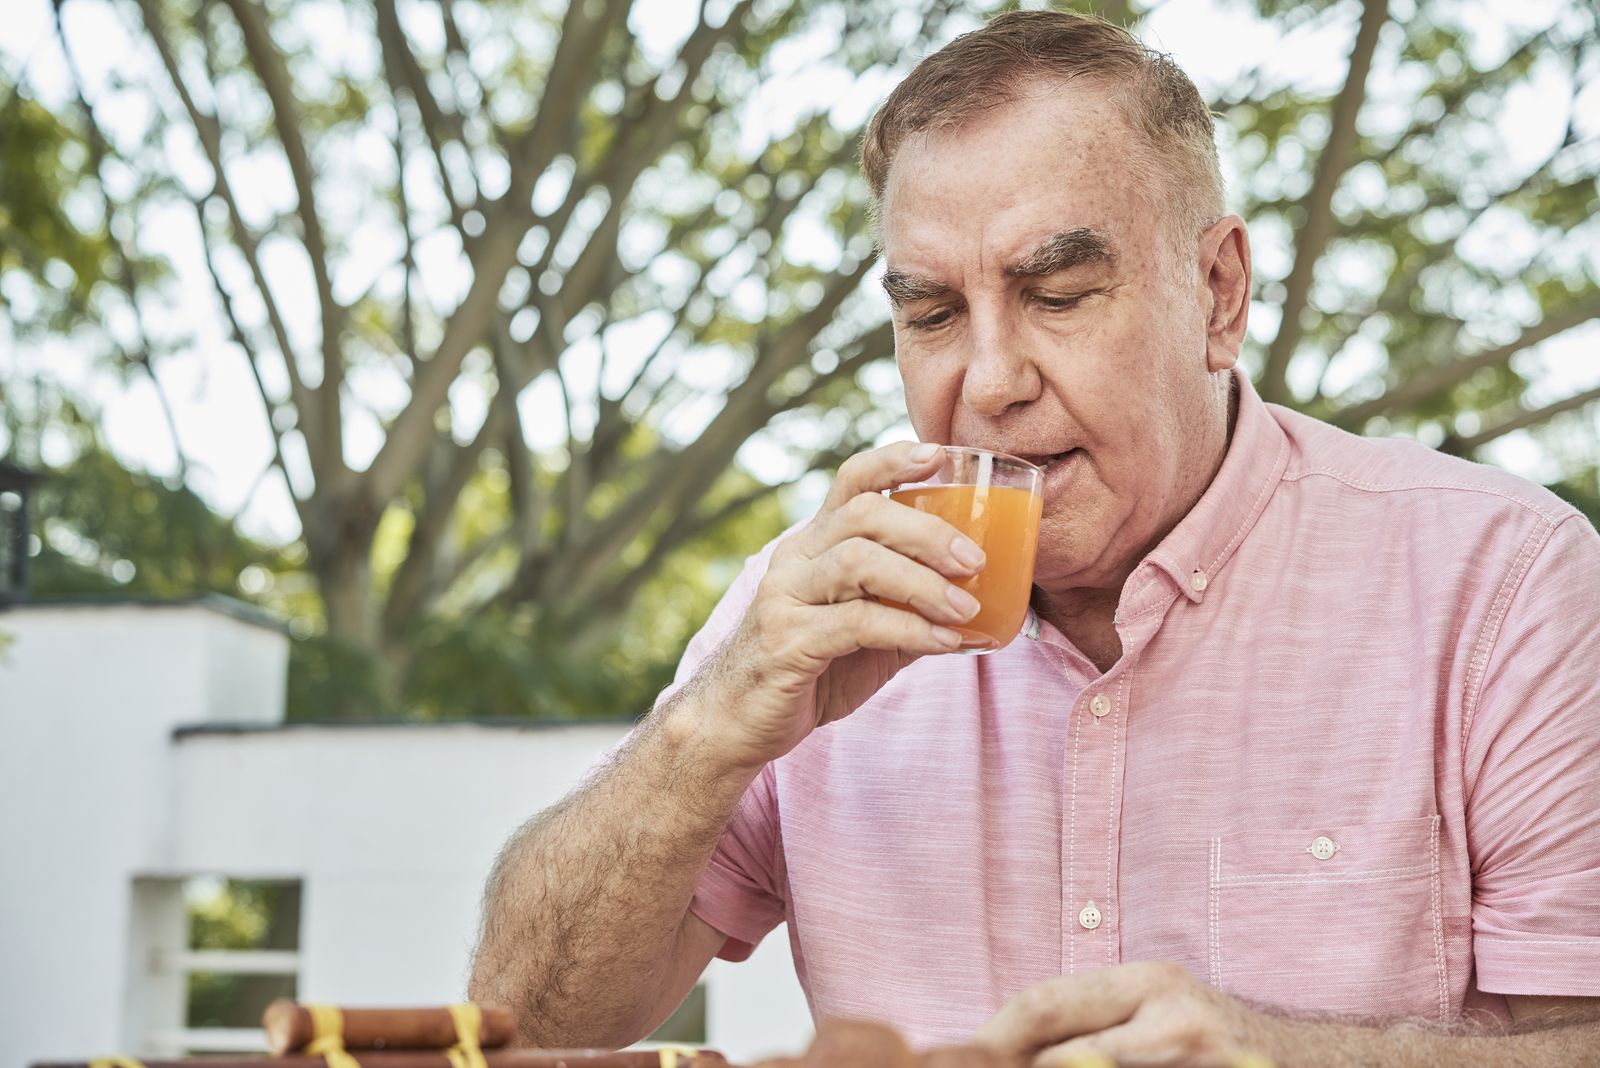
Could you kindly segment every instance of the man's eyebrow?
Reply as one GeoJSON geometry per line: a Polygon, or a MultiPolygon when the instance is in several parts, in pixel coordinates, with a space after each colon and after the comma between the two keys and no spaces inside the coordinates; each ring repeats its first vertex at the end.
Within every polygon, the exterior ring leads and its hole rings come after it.
{"type": "Polygon", "coordinates": [[[885,270],[881,280],[891,302],[896,306],[934,298],[949,292],[949,286],[935,280],[909,274],[890,268],[885,270]]]}
{"type": "Polygon", "coordinates": [[[1014,277],[1032,277],[1043,276],[1085,265],[1109,265],[1115,262],[1116,256],[1109,242],[1099,231],[1086,227],[1078,227],[1059,232],[1046,239],[1019,261],[1006,267],[1006,273],[1014,277]]]}

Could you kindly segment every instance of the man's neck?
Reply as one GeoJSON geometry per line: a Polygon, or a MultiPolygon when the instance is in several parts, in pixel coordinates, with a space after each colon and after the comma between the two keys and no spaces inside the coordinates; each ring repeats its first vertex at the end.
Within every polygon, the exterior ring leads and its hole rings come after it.
{"type": "Polygon", "coordinates": [[[1041,589],[1035,591],[1033,603],[1036,614],[1053,625],[1103,674],[1120,658],[1122,650],[1114,619],[1120,591],[1114,590],[1084,589],[1069,591],[1064,595],[1053,595],[1041,589]]]}

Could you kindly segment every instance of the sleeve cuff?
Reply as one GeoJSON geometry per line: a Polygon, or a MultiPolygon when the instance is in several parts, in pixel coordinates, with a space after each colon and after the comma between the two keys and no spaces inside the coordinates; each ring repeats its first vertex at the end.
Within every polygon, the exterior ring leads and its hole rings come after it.
{"type": "Polygon", "coordinates": [[[747,887],[741,886],[737,877],[723,869],[713,860],[703,873],[690,904],[690,911],[727,938],[717,954],[719,958],[735,962],[746,960],[761,940],[784,919],[782,902],[753,896],[747,887]]]}
{"type": "Polygon", "coordinates": [[[1479,935],[1474,938],[1477,988],[1487,993],[1557,996],[1600,996],[1600,938],[1519,938],[1479,935]]]}

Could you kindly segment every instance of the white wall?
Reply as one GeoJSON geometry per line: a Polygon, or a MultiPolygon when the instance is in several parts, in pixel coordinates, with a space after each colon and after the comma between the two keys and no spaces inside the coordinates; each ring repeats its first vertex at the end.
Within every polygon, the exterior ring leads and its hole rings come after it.
{"type": "Polygon", "coordinates": [[[0,903],[0,1067],[48,1055],[125,1049],[125,1014],[133,875],[167,868],[172,852],[170,733],[177,722],[211,719],[268,721],[281,716],[287,647],[283,634],[200,606],[160,607],[127,605],[87,607],[30,606],[0,613],[0,626],[14,639],[0,659],[0,903]]]}
{"type": "MultiPolygon", "coordinates": [[[[190,871],[248,872],[304,878],[301,997],[352,1003],[432,1003],[463,998],[484,879],[502,843],[527,817],[563,797],[600,755],[622,738],[627,725],[493,726],[466,723],[380,727],[292,727],[264,733],[191,733],[176,744],[178,868],[190,871]]],[[[794,976],[786,933],[780,927],[748,963],[714,966],[708,978],[708,1042],[739,1060],[804,1048],[810,1032],[810,1014],[794,976]]]]}
{"type": "MultiPolygon", "coordinates": [[[[300,879],[303,884],[300,995],[347,1004],[438,1003],[462,998],[484,879],[500,845],[524,819],[563,796],[627,728],[620,724],[280,726],[287,642],[281,633],[202,607],[31,608],[0,613],[0,627],[17,637],[0,669],[0,900],[0,1068],[42,1059],[110,1052],[151,1052],[142,1039],[175,998],[140,958],[172,933],[173,880],[196,874],[300,879]],[[175,725],[228,724],[178,732],[175,725]]],[[[709,1041],[739,1061],[805,1047],[811,1022],[781,927],[742,965],[715,962],[707,975],[709,1041]]]]}

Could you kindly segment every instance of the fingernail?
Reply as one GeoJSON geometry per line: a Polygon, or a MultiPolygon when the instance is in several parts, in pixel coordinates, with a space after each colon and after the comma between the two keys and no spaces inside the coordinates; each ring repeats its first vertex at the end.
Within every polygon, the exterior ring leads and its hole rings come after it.
{"type": "Polygon", "coordinates": [[[920,464],[926,463],[939,454],[941,447],[934,443],[922,443],[913,448],[910,454],[912,462],[920,464]]]}
{"type": "Polygon", "coordinates": [[[935,625],[932,629],[932,634],[936,641],[951,649],[959,647],[961,640],[960,634],[952,629],[935,625]]]}
{"type": "Polygon", "coordinates": [[[986,560],[986,555],[978,545],[964,536],[959,536],[951,542],[951,552],[957,561],[969,568],[976,569],[982,566],[986,560]]]}
{"type": "Polygon", "coordinates": [[[969,593],[958,586],[947,586],[947,599],[964,621],[973,617],[978,611],[981,606],[979,601],[969,593]]]}

